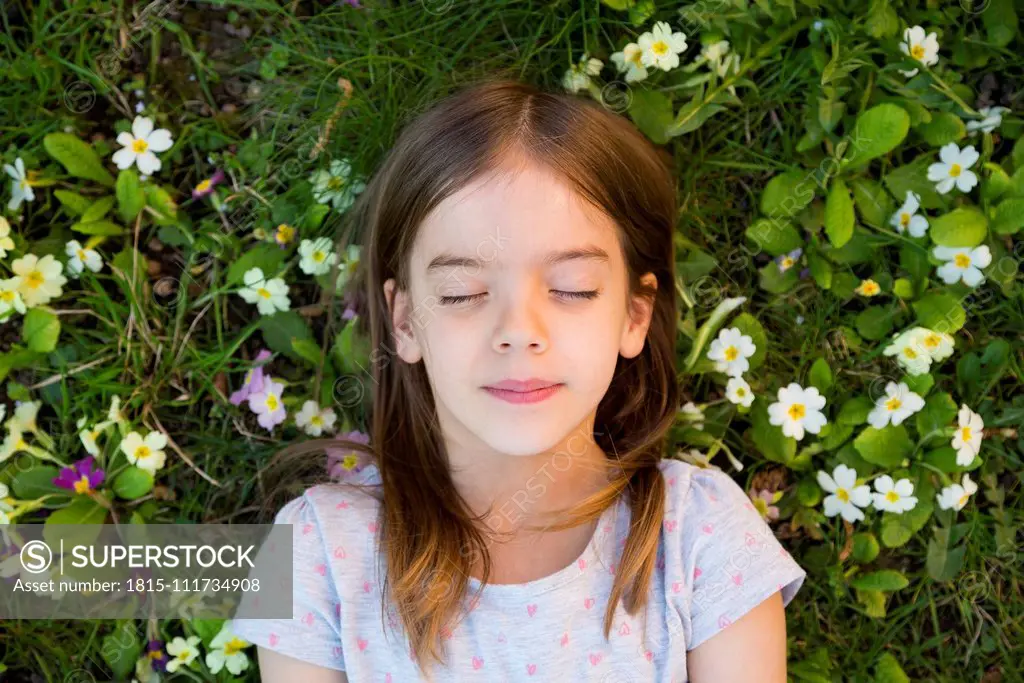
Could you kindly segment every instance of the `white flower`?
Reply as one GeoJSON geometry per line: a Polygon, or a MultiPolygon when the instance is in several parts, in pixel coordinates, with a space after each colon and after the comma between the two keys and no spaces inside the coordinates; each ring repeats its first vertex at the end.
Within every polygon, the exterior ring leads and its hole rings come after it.
{"type": "MultiPolygon", "coordinates": [[[[721,40],[702,48],[701,55],[706,60],[710,68],[719,78],[724,79],[732,72],[739,72],[741,61],[740,55],[730,52],[730,43],[726,40],[721,40]]],[[[729,86],[729,90],[735,95],[735,86],[729,86]]]]}
{"type": "Polygon", "coordinates": [[[855,470],[841,463],[834,470],[832,476],[823,471],[817,471],[817,481],[823,490],[831,494],[824,499],[824,514],[829,517],[840,514],[843,519],[851,523],[864,519],[864,514],[860,508],[868,507],[871,503],[871,494],[870,487],[866,485],[856,486],[857,475],[855,470]]]}
{"type": "Polygon", "coordinates": [[[27,309],[23,299],[17,290],[18,284],[18,278],[9,278],[5,280],[0,280],[0,323],[6,318],[9,311],[14,310],[21,314],[25,313],[27,309]]]}
{"type": "Polygon", "coordinates": [[[313,196],[318,203],[331,203],[334,209],[340,212],[345,211],[351,207],[355,200],[356,196],[364,190],[366,186],[362,180],[352,179],[352,168],[348,159],[336,159],[331,162],[329,169],[322,169],[314,172],[310,179],[313,186],[313,196]]]}
{"type": "Polygon", "coordinates": [[[920,195],[909,190],[906,193],[904,204],[890,219],[890,224],[901,234],[908,231],[911,236],[920,237],[925,234],[929,226],[927,217],[916,214],[920,207],[920,195]]]}
{"type": "Polygon", "coordinates": [[[920,334],[920,343],[930,356],[932,361],[942,361],[952,355],[954,347],[954,340],[951,335],[944,333],[940,333],[924,328],[919,328],[923,331],[920,334]]]}
{"type": "Polygon", "coordinates": [[[977,484],[970,479],[969,473],[964,473],[960,484],[953,484],[942,489],[940,494],[937,495],[937,501],[941,509],[954,509],[958,511],[963,509],[969,499],[978,489],[977,484]]]}
{"type": "Polygon", "coordinates": [[[207,666],[213,674],[217,674],[221,669],[226,667],[231,674],[237,676],[249,666],[249,661],[243,650],[250,647],[251,643],[233,634],[229,626],[230,622],[226,622],[218,633],[210,643],[210,650],[207,654],[205,660],[207,666]]]}
{"type": "Polygon", "coordinates": [[[1009,108],[997,106],[979,108],[979,112],[983,117],[981,121],[973,120],[966,123],[967,131],[973,135],[980,131],[986,133],[990,133],[1002,123],[1002,114],[1011,110],[1009,108]]]}
{"type": "Polygon", "coordinates": [[[873,494],[874,505],[877,509],[901,514],[913,509],[919,500],[913,496],[914,487],[910,479],[904,478],[895,483],[890,475],[883,475],[875,480],[875,487],[877,492],[873,494]]]}
{"type": "Polygon", "coordinates": [[[755,398],[748,383],[741,377],[730,377],[726,386],[726,393],[727,397],[732,403],[749,407],[755,398]]]}
{"type": "Polygon", "coordinates": [[[958,428],[952,440],[951,445],[957,451],[956,464],[965,467],[970,465],[979,453],[983,435],[984,423],[981,416],[971,410],[967,405],[963,403],[958,414],[958,428]]]}
{"type": "Polygon", "coordinates": [[[339,272],[335,285],[337,290],[341,290],[349,281],[357,269],[360,262],[361,254],[361,245],[352,244],[347,247],[343,256],[343,259],[339,267],[339,272]]]}
{"type": "Polygon", "coordinates": [[[882,429],[889,424],[897,426],[909,417],[924,408],[924,401],[921,396],[911,391],[907,385],[902,382],[898,383],[890,381],[885,388],[885,395],[877,400],[875,408],[870,412],[867,419],[869,424],[876,429],[882,429]]]}
{"type": "Polygon", "coordinates": [[[28,179],[23,160],[19,156],[15,161],[14,167],[6,163],[3,168],[12,179],[11,190],[12,195],[7,208],[15,212],[23,201],[34,201],[35,197],[34,193],[28,179]]]}
{"type": "Polygon", "coordinates": [[[700,430],[704,430],[704,413],[691,401],[690,400],[678,410],[685,415],[687,426],[700,430]]]}
{"type": "Polygon", "coordinates": [[[869,278],[863,280],[860,284],[854,291],[856,293],[866,297],[872,297],[878,295],[881,290],[877,282],[869,278]]]}
{"type": "Polygon", "coordinates": [[[625,72],[625,80],[627,83],[643,81],[648,75],[648,71],[641,61],[642,51],[638,44],[630,42],[622,51],[613,53],[611,59],[619,73],[625,72]]]}
{"type": "Polygon", "coordinates": [[[927,373],[933,359],[922,341],[929,331],[925,328],[915,327],[896,336],[892,343],[884,349],[883,355],[888,356],[895,355],[899,364],[910,374],[915,376],[927,373]]]}
{"type": "Polygon", "coordinates": [[[112,155],[112,159],[119,169],[124,170],[136,164],[140,173],[147,175],[152,175],[161,168],[161,163],[154,153],[166,151],[174,145],[170,132],[163,128],[154,130],[154,124],[152,118],[136,116],[132,124],[132,133],[123,132],[118,135],[116,141],[123,147],[112,155]]]}
{"type": "Polygon", "coordinates": [[[740,376],[749,369],[749,358],[754,355],[756,348],[750,336],[742,333],[737,327],[720,330],[718,338],[711,342],[707,357],[715,362],[715,369],[733,377],[740,376]]]}
{"type": "MultiPolygon", "coordinates": [[[[905,42],[901,42],[899,46],[902,52],[925,65],[930,66],[937,63],[939,46],[936,32],[930,32],[926,38],[925,31],[921,26],[916,26],[905,29],[903,36],[905,42]]],[[[910,78],[918,73],[918,68],[909,71],[899,70],[905,77],[910,78]]]]}
{"type": "Polygon", "coordinates": [[[76,426],[79,431],[79,436],[82,443],[87,452],[94,456],[98,456],[100,451],[97,441],[97,439],[102,432],[113,423],[108,421],[101,422],[89,429],[83,429],[87,421],[85,417],[81,417],[76,422],[76,426]]]}
{"type": "Polygon", "coordinates": [[[99,253],[90,248],[83,248],[81,244],[76,240],[70,240],[66,245],[65,251],[70,258],[66,265],[66,269],[69,275],[77,278],[85,268],[89,268],[93,272],[99,272],[102,268],[103,262],[99,253]]]}
{"type": "Polygon", "coordinates": [[[135,104],[135,109],[136,113],[140,113],[144,110],[145,106],[144,102],[140,101],[135,104]]]}
{"type": "Polygon", "coordinates": [[[827,421],[821,410],[826,405],[826,400],[815,387],[802,388],[799,384],[792,382],[786,387],[779,389],[777,393],[778,401],[770,405],[768,409],[770,424],[782,427],[782,431],[785,436],[792,437],[798,441],[803,439],[806,432],[817,434],[827,421]]]}
{"type": "Polygon", "coordinates": [[[972,171],[968,170],[976,163],[980,156],[973,145],[968,145],[961,150],[955,142],[950,142],[942,147],[939,153],[941,161],[931,164],[927,171],[927,179],[936,183],[936,191],[942,194],[946,194],[956,186],[961,192],[970,192],[978,182],[977,175],[972,171]]]}
{"type": "Polygon", "coordinates": [[[15,287],[27,307],[32,307],[46,304],[52,299],[60,296],[62,292],[62,287],[68,280],[62,275],[63,265],[52,256],[48,254],[40,258],[33,254],[27,254],[23,257],[15,260],[11,264],[11,268],[15,274],[15,287]]]}
{"type": "Polygon", "coordinates": [[[338,257],[332,251],[332,241],[326,237],[321,237],[314,240],[305,239],[300,243],[299,252],[301,256],[300,265],[301,270],[308,274],[320,275],[328,272],[338,257]]]}
{"type": "Polygon", "coordinates": [[[288,285],[280,278],[265,279],[262,270],[258,267],[254,267],[245,272],[243,278],[245,286],[237,292],[248,303],[256,303],[260,315],[272,315],[278,310],[284,311],[289,310],[290,304],[288,297],[288,285]]]}
{"type": "Polygon", "coordinates": [[[704,469],[720,469],[716,465],[712,464],[706,454],[701,453],[697,448],[692,448],[687,451],[678,450],[677,455],[683,460],[697,467],[704,469]]]}
{"type": "Polygon", "coordinates": [[[676,68],[680,63],[679,54],[687,49],[684,32],[672,32],[670,25],[666,22],[658,21],[651,31],[643,33],[637,40],[638,45],[642,51],[641,62],[646,67],[656,67],[666,71],[676,68]]]}
{"type": "Polygon", "coordinates": [[[974,248],[937,246],[933,248],[932,254],[936,258],[946,262],[937,268],[936,273],[946,284],[954,284],[961,280],[970,287],[976,287],[986,279],[981,270],[991,264],[992,257],[989,248],[985,244],[974,248]]]}
{"type": "Polygon", "coordinates": [[[133,431],[128,433],[122,441],[120,447],[130,463],[152,474],[164,466],[166,457],[163,449],[167,444],[167,438],[162,432],[150,431],[144,439],[139,432],[133,431]]]}
{"type": "Polygon", "coordinates": [[[9,221],[4,217],[0,215],[0,258],[6,257],[7,253],[15,248],[15,244],[10,236],[11,233],[9,221]]]}
{"type": "Polygon", "coordinates": [[[573,93],[589,88],[591,84],[590,76],[595,76],[599,74],[603,66],[601,60],[594,58],[590,58],[588,53],[584,53],[577,64],[573,65],[567,70],[563,76],[562,84],[565,89],[573,93]]]}
{"type": "Polygon", "coordinates": [[[168,673],[175,673],[180,666],[187,666],[199,655],[199,645],[201,641],[200,636],[191,636],[186,640],[180,636],[176,636],[166,647],[167,654],[171,657],[166,664],[166,669],[168,673]]]}
{"type": "Polygon", "coordinates": [[[315,400],[306,400],[301,409],[295,416],[295,424],[311,436],[319,436],[325,431],[333,431],[336,415],[331,407],[321,409],[315,400]]]}

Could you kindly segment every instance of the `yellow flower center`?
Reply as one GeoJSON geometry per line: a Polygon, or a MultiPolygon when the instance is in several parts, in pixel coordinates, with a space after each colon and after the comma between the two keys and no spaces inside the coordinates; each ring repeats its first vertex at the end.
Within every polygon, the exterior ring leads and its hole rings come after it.
{"type": "Polygon", "coordinates": [[[970,427],[961,427],[961,437],[964,442],[969,442],[972,437],[972,431],[970,427]]]}
{"type": "Polygon", "coordinates": [[[950,168],[949,175],[954,178],[960,176],[962,168],[959,164],[953,163],[950,168]]]}
{"type": "Polygon", "coordinates": [[[267,299],[271,298],[271,293],[265,288],[257,288],[257,293],[263,298],[267,299]]]}
{"type": "Polygon", "coordinates": [[[900,219],[900,224],[904,227],[908,227],[911,217],[910,213],[902,212],[900,219]]]}
{"type": "Polygon", "coordinates": [[[957,267],[962,269],[970,266],[971,262],[970,258],[967,254],[963,253],[958,253],[954,258],[954,262],[957,267]]]}
{"type": "Polygon", "coordinates": [[[838,488],[836,492],[836,495],[842,503],[847,503],[851,500],[848,492],[845,488],[838,488]]]}
{"type": "Polygon", "coordinates": [[[19,181],[19,187],[22,191],[26,190],[29,186],[27,179],[23,179],[19,181]]]}
{"type": "Polygon", "coordinates": [[[45,281],[43,274],[38,270],[32,270],[25,278],[25,284],[31,289],[37,288],[43,285],[45,281]]]}
{"type": "Polygon", "coordinates": [[[358,462],[358,457],[354,454],[350,454],[345,456],[342,462],[342,466],[346,469],[351,470],[355,468],[358,462]]]}
{"type": "Polygon", "coordinates": [[[210,189],[211,185],[211,180],[205,179],[197,185],[196,190],[200,192],[205,192],[210,189]]]}
{"type": "Polygon", "coordinates": [[[913,45],[910,50],[911,55],[917,60],[921,60],[925,55],[925,48],[921,45],[913,45]]]}
{"type": "Polygon", "coordinates": [[[155,650],[147,652],[149,659],[155,660],[161,658],[163,654],[161,650],[155,650]]]}
{"type": "Polygon", "coordinates": [[[738,397],[742,397],[746,395],[746,392],[744,388],[741,387],[736,389],[736,392],[735,392],[738,397]]]}
{"type": "Polygon", "coordinates": [[[904,348],[903,352],[906,357],[913,360],[917,358],[918,354],[913,348],[908,346],[904,348]]]}
{"type": "Polygon", "coordinates": [[[724,352],[724,356],[727,361],[734,361],[738,357],[739,353],[737,348],[733,346],[729,346],[724,352]]]}
{"type": "Polygon", "coordinates": [[[279,402],[277,397],[273,394],[268,394],[266,401],[266,406],[271,410],[276,410],[279,406],[279,402]]]}
{"type": "Polygon", "coordinates": [[[83,475],[80,479],[74,482],[74,490],[78,493],[88,493],[91,489],[87,476],[83,475]]]}
{"type": "Polygon", "coordinates": [[[141,154],[147,151],[148,147],[147,141],[142,139],[135,139],[132,143],[132,151],[137,154],[141,154]]]}
{"type": "Polygon", "coordinates": [[[667,54],[669,50],[668,45],[663,41],[657,41],[652,44],[651,48],[654,53],[660,56],[667,54]]]}
{"type": "Polygon", "coordinates": [[[181,651],[175,658],[181,661],[187,661],[191,655],[191,651],[186,648],[181,651]]]}
{"type": "Polygon", "coordinates": [[[628,61],[630,61],[638,66],[643,66],[642,61],[642,52],[638,50],[632,54],[628,61]]]}
{"type": "Polygon", "coordinates": [[[894,411],[900,408],[902,403],[899,399],[894,397],[889,399],[885,404],[886,408],[890,411],[894,411]]]}
{"type": "Polygon", "coordinates": [[[313,416],[310,420],[310,424],[317,426],[322,426],[324,423],[322,417],[318,414],[313,416]]]}
{"type": "Polygon", "coordinates": [[[885,499],[889,502],[894,503],[899,501],[900,497],[895,491],[890,491],[885,494],[885,499]]]}
{"type": "Polygon", "coordinates": [[[802,419],[806,413],[805,406],[802,404],[792,404],[788,410],[788,413],[792,420],[797,420],[802,419]]]}
{"type": "Polygon", "coordinates": [[[966,493],[958,499],[958,507],[963,507],[967,502],[969,498],[969,494],[966,493]]]}
{"type": "Polygon", "coordinates": [[[14,302],[14,292],[9,290],[4,291],[0,292],[0,300],[7,302],[14,302]]]}
{"type": "Polygon", "coordinates": [[[84,249],[78,249],[76,252],[78,259],[84,261],[86,258],[86,253],[84,249]]]}
{"type": "Polygon", "coordinates": [[[313,260],[319,263],[323,261],[326,257],[325,252],[319,250],[315,250],[312,255],[313,260]]]}
{"type": "Polygon", "coordinates": [[[141,445],[136,449],[135,454],[137,460],[143,460],[151,456],[151,451],[147,445],[141,445]]]}
{"type": "Polygon", "coordinates": [[[332,177],[328,180],[327,187],[332,190],[338,190],[342,187],[344,180],[336,176],[332,177]]]}
{"type": "Polygon", "coordinates": [[[243,650],[247,646],[245,642],[236,637],[234,637],[224,645],[224,651],[226,656],[231,656],[243,650]]]}
{"type": "Polygon", "coordinates": [[[784,256],[781,261],[781,270],[786,270],[790,268],[794,265],[794,260],[788,256],[784,256]]]}
{"type": "Polygon", "coordinates": [[[936,333],[931,333],[924,338],[924,342],[925,346],[931,349],[937,348],[941,342],[941,338],[936,333]]]}
{"type": "Polygon", "coordinates": [[[286,224],[280,224],[277,228],[277,233],[276,238],[279,243],[285,243],[289,241],[293,238],[295,231],[292,227],[286,224]]]}
{"type": "Polygon", "coordinates": [[[861,294],[868,296],[872,296],[876,294],[881,290],[879,286],[874,280],[867,279],[862,282],[860,289],[861,294]]]}

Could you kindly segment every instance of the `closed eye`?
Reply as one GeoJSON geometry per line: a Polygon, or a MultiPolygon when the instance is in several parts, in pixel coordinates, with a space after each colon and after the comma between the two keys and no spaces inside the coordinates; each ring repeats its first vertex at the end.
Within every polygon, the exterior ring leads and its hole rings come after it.
{"type": "MultiPolygon", "coordinates": [[[[588,300],[596,298],[601,290],[572,291],[550,290],[563,299],[571,300],[586,299],[588,300]]],[[[470,295],[452,295],[439,297],[439,301],[441,305],[454,305],[474,301],[482,297],[486,296],[486,292],[470,295]]]]}

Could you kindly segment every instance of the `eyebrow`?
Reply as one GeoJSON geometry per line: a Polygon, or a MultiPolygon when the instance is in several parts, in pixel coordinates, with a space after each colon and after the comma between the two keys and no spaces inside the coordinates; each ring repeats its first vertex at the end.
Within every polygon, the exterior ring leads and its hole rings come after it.
{"type": "MultiPolygon", "coordinates": [[[[541,259],[541,265],[550,266],[574,260],[589,260],[607,263],[610,259],[608,253],[603,249],[595,245],[585,245],[585,246],[550,252],[541,259]]],[[[428,274],[447,268],[460,267],[476,270],[486,268],[487,261],[472,257],[459,256],[445,251],[431,260],[426,269],[428,274]]]]}

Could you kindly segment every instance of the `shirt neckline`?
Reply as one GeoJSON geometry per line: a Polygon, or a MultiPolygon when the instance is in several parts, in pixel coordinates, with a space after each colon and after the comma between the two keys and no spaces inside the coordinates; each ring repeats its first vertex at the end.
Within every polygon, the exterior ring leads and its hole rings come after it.
{"type": "MultiPolygon", "coordinates": [[[[593,571],[602,558],[602,551],[609,538],[615,538],[615,526],[614,521],[617,517],[617,511],[623,502],[621,495],[602,512],[587,545],[580,555],[564,567],[546,576],[528,582],[495,584],[489,583],[483,587],[481,597],[500,602],[517,602],[555,589],[581,577],[588,570],[593,571]],[[580,560],[584,560],[584,568],[580,566],[580,560]],[[605,527],[611,524],[610,530],[606,532],[605,527]]],[[[470,591],[474,595],[481,585],[480,580],[470,575],[468,579],[470,591]]]]}

